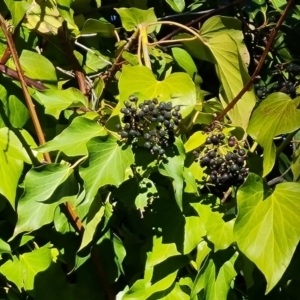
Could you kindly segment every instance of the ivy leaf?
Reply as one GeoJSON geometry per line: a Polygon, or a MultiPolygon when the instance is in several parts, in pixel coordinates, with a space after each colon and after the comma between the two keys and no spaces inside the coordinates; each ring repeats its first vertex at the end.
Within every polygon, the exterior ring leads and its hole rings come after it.
{"type": "MultiPolygon", "coordinates": [[[[250,78],[243,62],[237,45],[234,39],[228,34],[222,33],[224,34],[216,34],[207,41],[198,41],[200,40],[182,42],[190,54],[199,59],[208,61],[212,63],[216,66],[216,71],[223,88],[221,91],[221,98],[222,106],[226,107],[239,92],[244,87],[244,83],[250,78]],[[231,73],[231,77],[227,75],[231,73]]],[[[234,124],[243,128],[246,129],[249,121],[250,116],[256,101],[256,97],[253,89],[246,92],[241,99],[228,114],[234,124]]],[[[188,34],[181,34],[175,37],[179,39],[187,38],[191,38],[192,36],[188,34]]]]}
{"type": "MultiPolygon", "coordinates": [[[[244,65],[241,64],[241,61],[237,46],[234,40],[227,34],[220,35],[217,35],[209,40],[209,47],[215,58],[217,73],[223,87],[221,102],[225,108],[244,86],[244,82],[249,79],[249,76],[244,65]],[[232,74],[229,78],[228,74],[232,74]]],[[[250,116],[256,102],[256,97],[253,89],[246,92],[241,99],[228,114],[234,124],[245,129],[247,128],[250,116]]]]}
{"type": "MultiPolygon", "coordinates": [[[[115,9],[120,16],[122,24],[122,25],[126,31],[132,31],[136,29],[139,24],[143,23],[147,24],[156,22],[158,20],[157,19],[154,12],[154,8],[149,8],[148,10],[144,10],[132,7],[130,8],[123,8],[115,9]]],[[[155,26],[150,26],[152,27],[148,27],[147,32],[150,33],[154,31],[155,30],[155,26]]]]}
{"type": "Polygon", "coordinates": [[[45,57],[39,54],[32,51],[24,50],[23,50],[21,55],[20,58],[20,62],[23,70],[26,76],[27,76],[34,80],[41,81],[45,83],[45,85],[56,85],[57,81],[56,72],[54,67],[52,63],[45,57]]]}
{"type": "Polygon", "coordinates": [[[96,137],[90,140],[87,145],[89,155],[88,160],[83,163],[80,167],[80,175],[84,181],[84,186],[86,190],[86,201],[91,201],[96,194],[99,188],[108,184],[118,186],[124,181],[126,169],[134,162],[133,154],[131,148],[125,145],[120,145],[119,141],[111,135],[107,138],[96,137]]]}
{"type": "Polygon", "coordinates": [[[12,23],[15,28],[21,20],[22,20],[26,13],[26,12],[30,6],[30,2],[24,1],[5,0],[4,1],[11,14],[12,18],[12,23]]]}
{"type": "Polygon", "coordinates": [[[111,23],[98,20],[94,19],[89,19],[87,20],[86,20],[81,30],[80,35],[87,34],[91,34],[96,33],[105,38],[110,38],[114,37],[114,33],[115,27],[111,23]]]}
{"type": "Polygon", "coordinates": [[[220,16],[213,16],[206,21],[203,25],[200,30],[200,34],[202,38],[209,42],[210,39],[217,35],[222,34],[229,34],[236,43],[241,57],[246,66],[248,66],[250,61],[250,56],[245,43],[243,34],[242,29],[242,25],[241,21],[237,19],[232,17],[220,16]]]}
{"type": "Polygon", "coordinates": [[[234,267],[234,264],[238,256],[238,252],[232,253],[231,248],[222,252],[219,252],[211,256],[211,258],[206,262],[197,275],[192,289],[191,296],[192,300],[197,294],[201,295],[200,299],[210,300],[221,299],[227,299],[227,295],[230,289],[230,285],[233,279],[237,274],[234,267]]]}
{"type": "Polygon", "coordinates": [[[52,260],[51,251],[48,243],[46,245],[38,249],[28,253],[21,254],[17,256],[13,256],[13,259],[6,262],[0,267],[0,271],[7,279],[15,284],[21,292],[22,287],[29,292],[33,292],[34,288],[34,284],[35,278],[38,273],[46,270],[50,265],[52,260]]]}
{"type": "Polygon", "coordinates": [[[67,108],[76,107],[86,107],[86,101],[84,95],[78,90],[74,88],[69,88],[65,90],[47,89],[41,92],[35,90],[35,93],[38,99],[45,107],[46,113],[52,115],[58,119],[59,115],[61,111],[67,108]]]}
{"type": "Polygon", "coordinates": [[[93,219],[88,222],[85,228],[84,235],[83,233],[82,241],[80,247],[78,251],[79,251],[85,247],[91,242],[96,231],[96,229],[103,216],[105,211],[105,207],[103,205],[95,215],[93,219]]]}
{"type": "MultiPolygon", "coordinates": [[[[26,231],[32,231],[37,229],[44,225],[53,221],[55,209],[60,202],[52,203],[48,203],[42,202],[51,198],[54,194],[54,192],[59,192],[57,187],[61,187],[63,191],[62,193],[66,195],[70,192],[67,187],[70,182],[66,181],[74,171],[66,165],[54,164],[50,164],[35,168],[30,170],[26,175],[24,183],[25,192],[21,199],[19,200],[17,209],[18,215],[18,219],[13,238],[20,233],[26,231]],[[64,186],[60,186],[65,182],[67,183],[64,186]]],[[[50,202],[52,202],[61,200],[61,194],[58,193],[57,197],[50,202]]]]}
{"type": "Polygon", "coordinates": [[[192,134],[184,145],[185,151],[188,152],[189,152],[195,149],[204,144],[208,136],[209,135],[202,133],[204,132],[198,131],[192,134]]]}
{"type": "MultiPolygon", "coordinates": [[[[51,2],[41,2],[35,5],[31,5],[27,11],[26,16],[26,22],[23,24],[29,29],[33,29],[43,34],[47,34],[51,33],[56,35],[58,31],[62,24],[62,19],[58,10],[56,6],[51,2]]],[[[42,55],[36,54],[39,56],[43,57],[42,55]]],[[[40,67],[37,64],[36,67],[40,67]]],[[[46,71],[47,69],[42,70],[46,71]]]]}
{"type": "Polygon", "coordinates": [[[174,47],[170,50],[172,50],[172,54],[174,59],[180,67],[184,70],[189,74],[192,79],[194,76],[197,72],[197,68],[192,58],[186,50],[176,47],[174,47]]]}
{"type": "Polygon", "coordinates": [[[5,127],[0,129],[0,175],[1,179],[0,188],[0,193],[8,199],[13,208],[15,207],[16,193],[18,182],[22,172],[23,166],[24,161],[30,164],[31,162],[23,146],[19,140],[13,132],[5,127]]]}
{"type": "Polygon", "coordinates": [[[263,176],[266,176],[272,169],[274,165],[276,157],[275,146],[273,142],[273,138],[278,135],[292,132],[300,127],[300,112],[297,108],[300,98],[298,98],[291,100],[289,96],[283,93],[273,93],[264,100],[257,108],[254,112],[251,118],[247,132],[251,135],[252,138],[264,148],[263,172],[263,176]]]}
{"type": "Polygon", "coordinates": [[[223,219],[224,214],[212,211],[210,207],[206,205],[199,203],[193,203],[192,206],[196,211],[200,217],[202,226],[205,230],[205,234],[210,242],[214,243],[214,251],[222,250],[227,248],[234,242],[233,229],[233,221],[225,222],[223,219]]]}
{"type": "Polygon", "coordinates": [[[159,166],[159,172],[163,175],[172,178],[172,182],[175,194],[175,198],[178,205],[182,211],[182,197],[183,193],[184,175],[184,163],[185,157],[184,148],[181,140],[177,139],[172,147],[174,149],[168,149],[166,152],[167,156],[167,160],[162,162],[159,166]]]}
{"type": "Polygon", "coordinates": [[[157,191],[156,187],[153,182],[150,179],[144,178],[143,179],[140,183],[139,181],[139,192],[135,200],[135,207],[141,211],[141,213],[143,213],[145,209],[145,208],[148,204],[148,203],[152,201],[154,196],[157,195],[157,191]]]}
{"type": "Polygon", "coordinates": [[[233,220],[226,222],[222,219],[223,214],[218,213],[213,211],[209,218],[206,225],[207,235],[207,239],[213,243],[214,245],[214,251],[222,250],[228,248],[235,240],[233,234],[233,232],[234,220],[233,220]]]}
{"type": "Polygon", "coordinates": [[[162,81],[157,81],[151,71],[147,67],[141,66],[128,66],[124,65],[123,67],[121,76],[119,82],[119,86],[121,101],[126,101],[132,93],[140,93],[149,98],[157,97],[161,101],[172,101],[174,105],[182,105],[181,112],[184,117],[191,113],[196,103],[196,90],[193,81],[187,73],[173,73],[164,80],[162,81]]]}
{"type": "Polygon", "coordinates": [[[182,12],[184,10],[185,6],[185,1],[183,0],[166,0],[166,1],[174,11],[178,12],[182,12]]]}
{"type": "Polygon", "coordinates": [[[64,152],[66,155],[71,156],[87,155],[87,142],[92,138],[98,136],[103,136],[107,135],[106,130],[99,124],[95,121],[88,119],[84,117],[76,117],[72,122],[62,133],[58,135],[53,139],[36,150],[43,153],[58,150],[64,152]]]}
{"type": "Polygon", "coordinates": [[[149,268],[153,267],[164,261],[168,258],[174,256],[181,255],[177,250],[176,245],[175,243],[165,244],[162,241],[162,237],[156,238],[158,237],[154,237],[153,240],[153,246],[152,250],[148,255],[146,265],[146,269],[149,268]]]}
{"type": "Polygon", "coordinates": [[[198,218],[200,217],[190,216],[192,217],[186,217],[185,220],[185,229],[184,246],[184,250],[183,254],[189,254],[201,241],[205,235],[206,231],[203,225],[202,219],[198,218]]]}
{"type": "Polygon", "coordinates": [[[272,193],[264,191],[263,180],[257,175],[251,173],[244,184],[238,191],[237,196],[238,210],[238,214],[234,229],[234,233],[239,249],[252,261],[253,261],[265,276],[267,280],[267,293],[271,291],[281,278],[292,258],[300,238],[300,223],[298,217],[300,213],[300,184],[293,182],[286,182],[277,185],[272,193]]]}

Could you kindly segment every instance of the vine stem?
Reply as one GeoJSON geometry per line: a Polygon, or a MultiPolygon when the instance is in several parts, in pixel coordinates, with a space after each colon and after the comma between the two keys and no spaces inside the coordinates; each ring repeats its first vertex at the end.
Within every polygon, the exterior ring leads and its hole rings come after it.
{"type": "Polygon", "coordinates": [[[107,81],[112,79],[117,71],[119,67],[119,64],[122,59],[122,55],[124,51],[129,51],[136,39],[138,38],[139,34],[139,30],[137,29],[132,35],[129,39],[127,43],[119,53],[115,60],[115,61],[111,67],[108,71],[108,75],[104,76],[102,76],[102,78],[107,80],[107,81]]]}
{"type": "MultiPolygon", "coordinates": [[[[221,7],[213,10],[204,15],[200,16],[200,17],[193,20],[185,25],[186,26],[188,27],[200,22],[201,21],[218,13],[225,9],[240,3],[246,1],[244,0],[235,0],[237,1],[233,1],[228,4],[221,7]]],[[[181,29],[179,28],[175,30],[161,39],[159,40],[161,41],[168,40],[175,35],[181,31],[181,29]]]]}
{"type": "Polygon", "coordinates": [[[143,52],[143,56],[146,67],[147,67],[151,70],[152,70],[151,63],[148,50],[148,41],[147,26],[143,23],[138,26],[139,30],[141,45],[143,52]]]}
{"type": "Polygon", "coordinates": [[[236,104],[241,98],[250,88],[251,87],[254,80],[261,70],[271,47],[279,29],[286,17],[290,9],[294,3],[294,0],[290,0],[287,4],[284,11],[279,19],[270,35],[270,37],[258,64],[254,72],[246,84],[240,92],[236,96],[227,106],[224,110],[220,112],[216,119],[218,121],[224,117],[236,104]]]}
{"type": "MultiPolygon", "coordinates": [[[[3,31],[7,41],[13,60],[15,64],[18,75],[21,85],[24,96],[33,124],[40,144],[41,145],[45,144],[45,140],[43,131],[41,126],[31,97],[28,91],[28,88],[24,76],[20,62],[18,56],[15,45],[12,39],[11,33],[7,29],[5,22],[5,20],[0,13],[0,25],[3,31]]],[[[75,212],[73,207],[71,203],[67,202],[65,205],[67,209],[68,215],[74,222],[76,225],[76,229],[80,232],[82,232],[83,226],[79,218],[75,212]]],[[[46,162],[51,163],[51,159],[49,153],[44,153],[44,158],[46,162]]]]}
{"type": "MultiPolygon", "coordinates": [[[[41,127],[32,99],[28,91],[28,89],[24,76],[20,62],[18,56],[10,31],[7,28],[3,17],[0,13],[0,24],[7,41],[18,75],[21,85],[25,100],[36,132],[39,142],[40,146],[41,145],[45,144],[45,139],[44,134],[41,127]]],[[[50,156],[49,153],[44,153],[44,157],[45,161],[50,162],[51,162],[50,156]]]]}
{"type": "Polygon", "coordinates": [[[147,24],[147,27],[163,24],[167,25],[176,26],[187,31],[199,39],[201,43],[205,44],[203,45],[207,45],[207,44],[203,38],[194,30],[186,26],[176,22],[170,21],[158,21],[156,22],[155,22],[147,24]]]}
{"type": "Polygon", "coordinates": [[[158,41],[150,43],[148,43],[148,46],[152,46],[164,44],[175,43],[184,42],[196,40],[198,38],[195,36],[191,38],[180,39],[172,40],[170,40],[158,41]]]}

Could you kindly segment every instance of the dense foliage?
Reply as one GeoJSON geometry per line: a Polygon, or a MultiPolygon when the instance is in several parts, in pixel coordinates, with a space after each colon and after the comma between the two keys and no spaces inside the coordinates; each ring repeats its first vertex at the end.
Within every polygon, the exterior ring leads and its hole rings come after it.
{"type": "Polygon", "coordinates": [[[300,6],[297,1],[270,0],[236,1],[214,0],[121,0],[117,1],[85,0],[0,0],[0,219],[0,298],[12,300],[31,299],[43,300],[110,299],[126,300],[187,299],[220,300],[257,299],[299,299],[300,237],[300,112],[298,108],[300,100],[300,6]]]}

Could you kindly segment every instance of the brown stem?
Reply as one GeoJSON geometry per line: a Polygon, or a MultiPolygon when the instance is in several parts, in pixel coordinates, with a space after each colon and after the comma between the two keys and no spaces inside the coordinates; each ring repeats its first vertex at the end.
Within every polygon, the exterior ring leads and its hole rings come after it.
{"type": "MultiPolygon", "coordinates": [[[[32,99],[28,91],[27,85],[20,62],[18,56],[15,45],[12,38],[11,33],[7,29],[3,16],[0,13],[0,25],[3,31],[14,62],[21,85],[25,100],[34,126],[40,145],[45,144],[45,139],[44,134],[41,127],[32,99]]],[[[67,209],[69,216],[74,222],[77,226],[77,230],[80,232],[83,226],[80,220],[76,214],[71,204],[68,201],[65,205],[67,209]]],[[[44,153],[44,160],[51,164],[51,159],[49,153],[44,153]]]]}
{"type": "MultiPolygon", "coordinates": [[[[23,72],[13,40],[11,34],[7,29],[4,18],[3,18],[1,14],[0,15],[0,24],[5,36],[15,65],[22,88],[23,93],[34,127],[36,131],[39,142],[40,146],[41,145],[45,144],[45,138],[37,115],[35,109],[32,99],[28,91],[27,85],[24,76],[23,72]]],[[[48,153],[44,153],[44,159],[48,162],[52,162],[48,153]]]]}
{"type": "MultiPolygon", "coordinates": [[[[20,81],[20,78],[17,72],[8,67],[3,64],[0,63],[0,72],[18,81],[20,81]]],[[[47,89],[47,87],[41,83],[34,80],[25,76],[24,75],[24,79],[27,85],[28,86],[33,87],[41,91],[47,89]]]]}
{"type": "Polygon", "coordinates": [[[216,118],[217,122],[218,121],[224,117],[235,105],[247,91],[248,91],[257,75],[258,75],[262,68],[266,58],[275,38],[280,27],[285,19],[286,16],[292,6],[294,2],[294,0],[289,0],[285,9],[280,18],[276,24],[270,35],[268,42],[260,59],[259,63],[256,68],[253,74],[241,91],[238,94],[227,106],[216,118]]]}
{"type": "Polygon", "coordinates": [[[61,28],[60,28],[59,32],[62,42],[63,46],[68,58],[70,59],[78,84],[80,90],[86,98],[87,104],[88,107],[88,97],[87,99],[88,93],[88,87],[86,83],[85,77],[85,73],[83,69],[79,63],[75,55],[74,54],[70,41],[70,37],[68,35],[68,30],[66,21],[64,21],[61,28]]]}
{"type": "Polygon", "coordinates": [[[101,278],[101,284],[103,289],[104,289],[109,300],[115,300],[116,298],[116,293],[113,289],[106,276],[101,262],[97,252],[97,249],[94,245],[91,250],[91,258],[93,262],[96,267],[97,275],[98,273],[99,278],[101,278]]]}
{"type": "Polygon", "coordinates": [[[111,67],[108,71],[106,77],[104,74],[106,80],[108,81],[112,79],[119,68],[119,65],[122,59],[122,55],[124,51],[129,51],[133,44],[137,38],[139,34],[139,30],[136,30],[130,38],[126,45],[123,48],[120,52],[115,60],[115,61],[111,67]]]}
{"type": "MultiPolygon", "coordinates": [[[[219,8],[213,10],[207,13],[186,24],[185,26],[189,27],[206,19],[220,12],[225,9],[245,1],[246,0],[235,0],[237,1],[232,1],[232,2],[219,8]]],[[[177,34],[181,31],[181,28],[179,28],[175,30],[161,39],[159,40],[161,41],[168,40],[172,37],[177,34]]]]}

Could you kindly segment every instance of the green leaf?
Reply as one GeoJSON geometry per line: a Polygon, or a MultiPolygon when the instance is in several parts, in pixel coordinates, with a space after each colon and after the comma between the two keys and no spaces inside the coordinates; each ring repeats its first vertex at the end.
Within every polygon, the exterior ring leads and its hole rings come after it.
{"type": "Polygon", "coordinates": [[[153,239],[153,246],[152,250],[148,255],[146,264],[146,268],[151,268],[158,264],[163,262],[168,258],[173,256],[182,255],[177,251],[176,244],[174,243],[168,244],[164,244],[162,243],[162,239],[160,236],[159,238],[155,237],[153,239]]]}
{"type": "Polygon", "coordinates": [[[252,138],[264,148],[263,176],[266,176],[273,168],[275,161],[276,154],[273,139],[275,136],[287,133],[291,133],[300,127],[300,110],[297,109],[299,99],[291,100],[289,96],[283,93],[273,93],[264,100],[257,108],[254,112],[251,118],[247,132],[251,135],[252,138]]]}
{"type": "Polygon", "coordinates": [[[97,72],[102,69],[109,65],[111,65],[111,62],[109,61],[109,57],[102,55],[99,51],[95,50],[93,50],[93,53],[89,52],[87,52],[85,65],[86,64],[85,68],[87,71],[92,70],[92,72],[97,72]]]}
{"type": "Polygon", "coordinates": [[[5,253],[11,253],[11,250],[10,245],[1,239],[0,240],[0,256],[2,259],[2,254],[5,253]]]}
{"type": "Polygon", "coordinates": [[[192,216],[190,217],[186,217],[185,220],[185,229],[184,246],[184,250],[183,254],[189,254],[201,241],[205,235],[206,231],[203,225],[201,218],[192,216]]]}
{"type": "Polygon", "coordinates": [[[210,39],[217,35],[224,34],[229,34],[234,41],[237,45],[241,57],[246,66],[248,66],[250,61],[250,56],[244,41],[244,36],[242,30],[242,25],[241,21],[236,18],[223,16],[214,16],[205,21],[199,32],[202,38],[209,42],[210,39]]]}
{"type": "Polygon", "coordinates": [[[157,195],[157,190],[155,184],[150,180],[146,178],[142,178],[144,179],[140,182],[139,183],[139,191],[137,196],[135,200],[135,207],[143,213],[145,211],[145,207],[153,200],[154,195],[157,195]]]}
{"type": "Polygon", "coordinates": [[[21,20],[22,20],[26,13],[26,12],[30,6],[30,1],[20,1],[8,0],[4,0],[4,1],[12,16],[12,25],[16,27],[21,20]]]}
{"type": "Polygon", "coordinates": [[[39,54],[32,51],[29,51],[24,49],[20,57],[20,62],[23,70],[26,76],[27,76],[34,80],[41,81],[46,85],[53,85],[55,86],[57,82],[56,72],[54,67],[50,61],[45,57],[39,54]]]}
{"type": "Polygon", "coordinates": [[[119,81],[120,99],[122,101],[126,101],[131,94],[136,93],[140,93],[149,98],[157,97],[161,101],[169,101],[171,100],[174,105],[182,105],[181,112],[184,117],[191,113],[196,103],[196,90],[193,82],[188,74],[184,73],[173,73],[164,80],[162,81],[157,81],[151,71],[147,67],[141,66],[128,66],[124,65],[123,67],[121,76],[119,81]]]}
{"type": "MultiPolygon", "coordinates": [[[[18,219],[14,233],[14,237],[18,234],[25,231],[32,231],[37,229],[44,225],[53,221],[55,209],[59,203],[48,203],[42,202],[51,198],[60,186],[66,195],[69,191],[66,186],[71,183],[66,181],[73,172],[74,170],[65,165],[55,164],[50,164],[39,167],[30,170],[26,175],[24,183],[25,192],[21,199],[19,200],[17,209],[18,215],[18,219]],[[65,181],[66,185],[62,185],[65,181]]],[[[51,202],[58,201],[62,198],[59,193],[51,202]]]]}
{"type": "Polygon", "coordinates": [[[93,19],[89,19],[84,23],[83,27],[80,32],[80,35],[96,33],[105,38],[110,38],[114,37],[114,32],[115,28],[111,23],[93,19]]]}
{"type": "Polygon", "coordinates": [[[19,256],[13,256],[13,260],[9,260],[0,267],[0,271],[8,280],[12,282],[17,286],[20,291],[23,287],[27,291],[33,291],[35,278],[38,273],[46,270],[50,266],[52,259],[51,255],[51,251],[49,248],[49,244],[47,244],[40,248],[29,253],[20,254],[19,256]]]}
{"type": "Polygon", "coordinates": [[[103,136],[107,135],[106,130],[99,124],[95,121],[88,119],[84,117],[76,117],[72,122],[70,126],[65,129],[62,133],[58,135],[52,140],[37,149],[38,151],[43,153],[58,150],[64,152],[66,155],[71,156],[87,155],[87,142],[92,138],[98,136],[103,136]]]}
{"type": "Polygon", "coordinates": [[[31,162],[23,146],[19,140],[13,132],[5,127],[0,129],[0,175],[1,179],[0,188],[0,193],[8,199],[13,208],[15,208],[16,193],[18,182],[22,172],[23,166],[24,161],[30,164],[31,162]]]}
{"type": "MultiPolygon", "coordinates": [[[[136,29],[139,24],[143,23],[147,24],[156,22],[158,20],[157,19],[154,12],[154,8],[149,8],[148,10],[144,10],[132,7],[130,8],[123,8],[115,9],[120,16],[122,24],[126,31],[132,31],[136,29]]],[[[150,33],[154,31],[155,30],[155,26],[152,26],[148,27],[147,32],[150,33]]]]}
{"type": "Polygon", "coordinates": [[[226,222],[222,219],[223,214],[217,213],[218,212],[213,212],[210,216],[207,221],[206,227],[207,233],[207,239],[213,243],[214,245],[214,251],[222,250],[228,248],[235,240],[233,234],[233,232],[234,220],[233,220],[226,222]]]}
{"type": "Polygon", "coordinates": [[[16,88],[15,84],[10,81],[6,80],[4,78],[2,85],[0,85],[0,99],[3,104],[0,108],[0,126],[2,127],[9,126],[9,123],[16,128],[21,128],[26,123],[29,118],[29,113],[26,107],[22,101],[23,96],[21,90],[16,88]]]}
{"type": "Polygon", "coordinates": [[[172,54],[175,60],[179,66],[189,74],[192,79],[197,72],[197,68],[192,58],[188,53],[188,52],[183,49],[177,47],[173,47],[172,50],[172,54]]]}
{"type": "MultiPolygon", "coordinates": [[[[232,37],[226,34],[222,34],[214,37],[209,40],[209,47],[215,58],[217,73],[223,87],[221,93],[222,97],[221,100],[223,107],[227,106],[241,90],[244,86],[244,82],[250,78],[245,67],[241,62],[240,55],[236,44],[232,37]],[[232,74],[229,77],[228,74],[232,74]]],[[[247,128],[250,116],[256,101],[254,90],[253,89],[246,92],[233,109],[227,113],[235,125],[239,126],[245,129],[247,128]]]]}
{"type": "Polygon", "coordinates": [[[232,253],[232,249],[228,249],[223,252],[219,252],[211,256],[211,257],[205,264],[198,273],[193,286],[191,294],[191,300],[198,294],[198,299],[205,300],[226,300],[230,287],[231,282],[236,275],[237,274],[234,267],[234,264],[238,256],[238,252],[232,253]]]}
{"type": "Polygon", "coordinates": [[[300,238],[300,223],[298,217],[300,213],[300,183],[289,182],[278,184],[272,193],[264,190],[263,181],[259,176],[251,173],[244,184],[238,191],[237,195],[238,211],[238,216],[234,228],[234,234],[239,248],[249,259],[255,263],[267,279],[267,286],[266,293],[270,292],[275,286],[281,278],[292,258],[300,238]]]}
{"type": "Polygon", "coordinates": [[[300,176],[300,147],[298,147],[294,153],[293,155],[293,159],[291,167],[292,172],[293,172],[294,181],[298,181],[300,176]]]}
{"type": "Polygon", "coordinates": [[[189,152],[195,149],[204,144],[208,136],[208,135],[201,131],[198,131],[192,134],[184,145],[185,151],[188,152],[189,152]]]}
{"type": "Polygon", "coordinates": [[[131,149],[125,145],[120,145],[118,140],[110,135],[108,138],[103,138],[97,137],[90,140],[87,145],[89,157],[80,167],[80,175],[84,181],[84,186],[86,190],[86,201],[91,201],[96,194],[99,188],[108,184],[118,186],[124,181],[126,169],[134,162],[133,154],[131,149]]]}
{"type": "Polygon", "coordinates": [[[74,88],[69,88],[65,90],[47,89],[42,92],[36,91],[35,93],[39,101],[44,105],[46,109],[46,113],[52,115],[57,118],[58,118],[61,111],[67,108],[74,107],[86,107],[86,100],[83,94],[78,90],[74,88]]]}
{"type": "Polygon", "coordinates": [[[78,251],[79,251],[85,247],[91,242],[96,231],[97,227],[101,220],[104,214],[105,210],[105,206],[101,206],[97,213],[94,216],[87,224],[83,235],[80,247],[78,251]]]}
{"type": "Polygon", "coordinates": [[[163,175],[172,178],[172,184],[174,189],[176,202],[182,211],[182,200],[184,180],[184,166],[185,154],[183,145],[181,140],[177,139],[172,147],[174,149],[167,149],[166,154],[168,156],[166,160],[162,162],[159,166],[159,172],[163,175]]]}
{"type": "Polygon", "coordinates": [[[178,12],[182,12],[184,10],[185,6],[185,0],[166,0],[166,1],[174,11],[178,12]]]}

